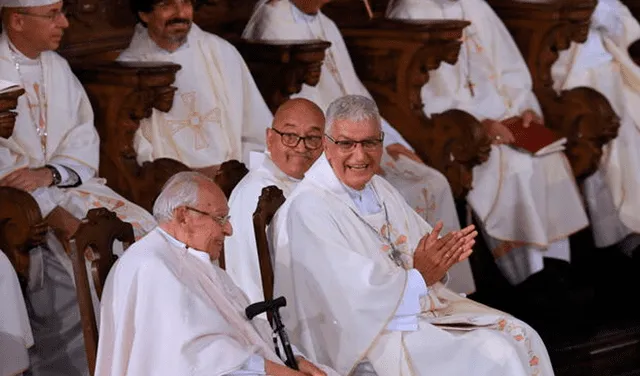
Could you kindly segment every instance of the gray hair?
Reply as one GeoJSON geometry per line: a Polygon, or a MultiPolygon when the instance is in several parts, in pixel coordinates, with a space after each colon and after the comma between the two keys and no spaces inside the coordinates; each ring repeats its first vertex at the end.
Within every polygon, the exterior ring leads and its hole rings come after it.
{"type": "Polygon", "coordinates": [[[194,171],[183,171],[172,176],[165,184],[161,192],[155,201],[153,208],[153,214],[156,220],[160,223],[164,223],[173,220],[175,209],[182,206],[194,206],[198,203],[199,191],[201,183],[209,181],[213,183],[213,180],[202,174],[194,171]]]}
{"type": "Polygon", "coordinates": [[[327,110],[326,119],[326,133],[330,134],[333,126],[335,122],[345,120],[355,122],[359,122],[371,120],[376,122],[381,130],[381,120],[378,108],[374,101],[367,97],[359,95],[348,95],[337,99],[330,104],[327,110]]]}

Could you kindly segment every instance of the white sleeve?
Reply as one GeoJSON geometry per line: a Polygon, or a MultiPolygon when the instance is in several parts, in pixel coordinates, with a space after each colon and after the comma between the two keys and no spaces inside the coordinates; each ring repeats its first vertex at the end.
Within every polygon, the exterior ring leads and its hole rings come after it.
{"type": "Polygon", "coordinates": [[[417,269],[410,269],[408,272],[407,281],[402,299],[395,313],[394,317],[387,326],[387,330],[394,331],[416,331],[418,328],[418,315],[421,311],[420,298],[428,293],[428,289],[424,279],[417,269]]]}
{"type": "Polygon", "coordinates": [[[240,369],[226,374],[226,376],[247,376],[262,375],[266,375],[265,368],[265,362],[264,358],[254,353],[247,361],[244,366],[240,369]]]}
{"type": "Polygon", "coordinates": [[[393,144],[400,144],[404,146],[413,152],[415,150],[411,146],[402,136],[398,131],[394,128],[383,118],[381,118],[382,128],[383,133],[384,131],[384,138],[383,145],[386,147],[393,144]]]}
{"type": "Polygon", "coordinates": [[[53,196],[51,190],[47,187],[41,187],[31,192],[32,196],[38,204],[42,214],[43,218],[45,217],[58,205],[53,196]]]}
{"type": "Polygon", "coordinates": [[[613,37],[620,37],[624,32],[624,25],[621,19],[617,2],[609,0],[599,0],[593,14],[592,13],[591,23],[592,27],[603,31],[613,37]]]}

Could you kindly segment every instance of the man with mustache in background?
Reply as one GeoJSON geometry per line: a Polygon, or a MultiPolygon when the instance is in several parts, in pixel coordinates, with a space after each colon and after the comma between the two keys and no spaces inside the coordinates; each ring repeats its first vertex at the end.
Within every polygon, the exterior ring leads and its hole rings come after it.
{"type": "Polygon", "coordinates": [[[131,7],[139,21],[130,45],[119,57],[119,61],[147,61],[176,63],[183,67],[176,74],[175,86],[178,88],[172,109],[166,113],[154,109],[151,117],[142,121],[135,137],[135,145],[139,163],[160,158],[172,158],[212,178],[221,162],[232,159],[247,161],[250,150],[263,151],[265,130],[271,122],[272,116],[242,58],[235,48],[223,39],[203,31],[193,23],[193,4],[191,0],[131,0],[131,7]]]}

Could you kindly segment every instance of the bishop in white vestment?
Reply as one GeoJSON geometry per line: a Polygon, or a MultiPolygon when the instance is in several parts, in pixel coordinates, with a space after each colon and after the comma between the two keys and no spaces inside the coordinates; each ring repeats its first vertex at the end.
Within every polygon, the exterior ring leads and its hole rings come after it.
{"type": "MultiPolygon", "coordinates": [[[[314,360],[330,366],[345,375],[407,376],[412,375],[485,376],[553,375],[548,353],[538,334],[526,324],[508,315],[462,297],[443,286],[438,280],[445,270],[433,265],[449,265],[464,256],[464,249],[474,243],[457,243],[444,254],[433,253],[431,272],[426,272],[424,261],[426,235],[435,230],[406,203],[399,192],[384,179],[374,174],[376,164],[380,162],[381,147],[342,144],[326,142],[325,152],[306,174],[276,215],[272,228],[273,248],[275,252],[275,295],[285,295],[292,307],[282,315],[295,341],[314,360]]],[[[336,140],[371,141],[380,131],[379,121],[336,115],[332,131],[326,133],[336,140]]],[[[327,130],[331,127],[331,107],[327,116],[327,130]]]]}
{"type": "Polygon", "coordinates": [[[177,160],[194,169],[206,169],[231,159],[248,162],[249,151],[264,151],[264,132],[271,122],[272,116],[239,52],[230,44],[218,36],[205,32],[192,22],[193,8],[191,1],[163,2],[134,0],[134,4],[146,20],[136,25],[135,32],[129,47],[117,58],[121,61],[167,62],[181,65],[174,84],[177,88],[172,109],[166,114],[154,108],[150,118],[142,120],[135,137],[135,146],[139,163],[160,158],[169,158],[177,160]],[[180,42],[166,44],[162,38],[175,41],[180,31],[180,42]],[[151,9],[145,9],[145,3],[152,3],[151,9]]]}
{"type": "Polygon", "coordinates": [[[322,110],[312,102],[301,98],[286,101],[276,112],[272,126],[267,131],[267,153],[254,153],[250,172],[240,181],[231,194],[229,201],[231,220],[235,234],[225,239],[225,249],[229,250],[225,255],[225,270],[238,287],[242,289],[252,303],[265,300],[252,218],[263,188],[269,186],[275,186],[282,190],[286,198],[322,152],[325,117],[322,110]]]}
{"type": "Polygon", "coordinates": [[[171,178],[154,204],[154,213],[160,225],[142,239],[133,244],[114,266],[107,279],[102,300],[102,310],[96,371],[96,376],[140,376],[144,375],[165,376],[189,375],[216,376],[298,375],[317,376],[338,376],[334,371],[323,367],[324,372],[298,356],[299,373],[286,368],[274,350],[269,323],[260,317],[248,320],[244,313],[249,303],[245,295],[214,262],[219,256],[224,244],[224,238],[232,233],[226,201],[223,193],[211,180],[196,172],[182,172],[171,178]]]}
{"type": "Polygon", "coordinates": [[[504,126],[499,122],[515,116],[532,118],[541,116],[542,112],[532,89],[532,81],[527,67],[516,45],[503,23],[484,0],[392,0],[387,10],[387,17],[398,19],[463,19],[471,21],[471,25],[465,28],[458,61],[455,65],[443,64],[436,70],[430,72],[430,79],[421,92],[425,113],[429,115],[455,108],[468,112],[488,126],[490,136],[495,137],[489,160],[473,169],[473,188],[467,196],[467,201],[480,221],[483,234],[502,272],[512,284],[518,284],[544,268],[544,257],[570,261],[569,236],[588,225],[588,220],[568,161],[561,151],[537,157],[517,150],[502,142],[504,126]]]}
{"type": "Polygon", "coordinates": [[[631,14],[628,8],[618,0],[599,0],[591,19],[591,23],[587,41],[582,44],[572,44],[570,48],[559,53],[558,59],[552,68],[555,89],[559,91],[581,86],[591,87],[603,94],[607,99],[621,119],[618,137],[605,146],[599,169],[584,181],[584,189],[596,246],[605,247],[619,243],[624,253],[629,253],[640,244],[640,189],[640,112],[640,69],[630,57],[628,51],[629,46],[640,38],[640,24],[631,14]]]}
{"type": "MultiPolygon", "coordinates": [[[[319,10],[314,14],[306,14],[297,6],[313,4],[313,1],[269,0],[261,0],[255,7],[254,12],[243,33],[243,38],[261,40],[326,40],[332,43],[331,47],[327,50],[319,82],[315,87],[304,85],[300,93],[293,96],[307,98],[325,110],[333,100],[348,94],[356,94],[372,97],[357,76],[343,38],[335,23],[319,10]]],[[[383,119],[384,142],[386,147],[381,164],[385,179],[391,182],[403,195],[414,209],[427,221],[432,223],[443,221],[445,232],[460,229],[460,224],[448,181],[441,173],[417,160],[412,147],[387,121],[383,119]],[[397,154],[394,150],[405,150],[397,154]],[[410,158],[402,153],[411,154],[410,158]]],[[[471,293],[475,291],[475,285],[469,263],[465,261],[454,268],[456,291],[471,293]]],[[[325,1],[316,1],[319,8],[325,1]]]]}
{"type": "MultiPolygon", "coordinates": [[[[155,227],[155,220],[147,211],[127,201],[105,185],[105,180],[97,177],[99,162],[99,138],[93,123],[93,110],[83,88],[65,60],[52,50],[59,44],[63,29],[69,25],[61,10],[63,1],[45,0],[12,0],[3,2],[4,23],[0,43],[0,75],[3,79],[17,83],[27,91],[18,99],[16,123],[13,134],[9,139],[0,139],[0,184],[28,191],[37,202],[43,215],[50,222],[62,212],[66,228],[73,228],[72,222],[78,223],[91,208],[104,207],[113,211],[123,220],[131,223],[138,237],[155,227]],[[24,33],[25,28],[41,28],[46,31],[36,35],[24,33]],[[21,7],[29,14],[41,15],[41,17],[18,13],[13,9],[21,7]]],[[[88,375],[88,371],[73,277],[72,263],[57,237],[50,230],[46,245],[30,251],[30,272],[26,300],[29,310],[35,345],[30,350],[30,372],[34,375],[88,375]]]]}
{"type": "Polygon", "coordinates": [[[13,267],[4,253],[0,249],[0,297],[2,297],[2,304],[0,308],[0,376],[12,376],[20,374],[28,368],[29,363],[28,350],[33,344],[33,337],[22,291],[17,276],[13,267]]]}

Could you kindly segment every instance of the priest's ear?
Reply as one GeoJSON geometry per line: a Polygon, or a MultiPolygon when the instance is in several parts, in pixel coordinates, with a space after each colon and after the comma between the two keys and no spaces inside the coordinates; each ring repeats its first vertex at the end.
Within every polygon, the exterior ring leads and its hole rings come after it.
{"type": "Polygon", "coordinates": [[[14,31],[23,31],[24,27],[24,17],[19,13],[24,12],[24,8],[2,8],[1,14],[2,22],[2,30],[7,31],[11,30],[14,31]]]}

